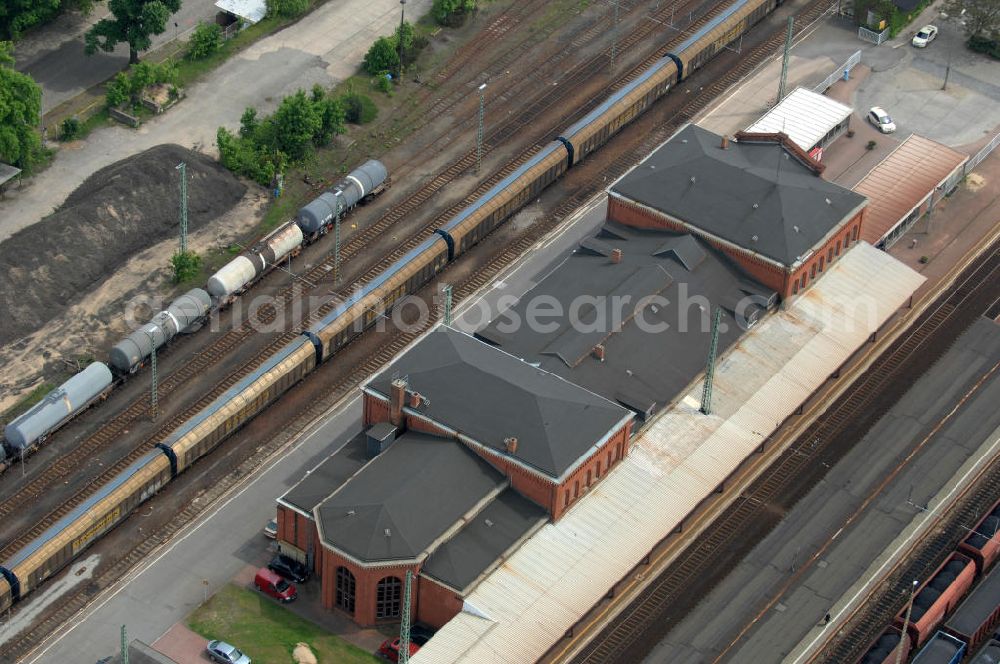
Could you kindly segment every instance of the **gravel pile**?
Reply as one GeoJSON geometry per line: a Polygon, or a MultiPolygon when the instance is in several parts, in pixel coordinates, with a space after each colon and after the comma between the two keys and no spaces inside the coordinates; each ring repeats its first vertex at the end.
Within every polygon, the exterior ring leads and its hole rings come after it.
{"type": "MultiPolygon", "coordinates": [[[[214,160],[177,145],[160,145],[104,168],[85,180],[55,213],[0,243],[0,309],[6,313],[0,319],[0,346],[39,329],[142,250],[179,233],[179,173],[174,168],[183,161],[187,164],[189,229],[193,231],[234,207],[243,197],[247,187],[214,160]]],[[[167,265],[170,257],[165,255],[162,262],[167,265]]]]}

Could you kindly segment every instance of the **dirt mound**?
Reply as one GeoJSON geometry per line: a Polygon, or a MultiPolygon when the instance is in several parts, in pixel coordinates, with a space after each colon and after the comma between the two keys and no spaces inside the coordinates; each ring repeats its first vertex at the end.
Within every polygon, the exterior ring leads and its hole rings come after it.
{"type": "MultiPolygon", "coordinates": [[[[177,145],[161,145],[101,169],[82,183],[57,211],[40,222],[22,230],[0,244],[0,308],[8,314],[0,318],[0,344],[5,344],[35,330],[60,313],[81,294],[88,291],[127,262],[132,255],[178,233],[179,173],[174,169],[181,161],[187,164],[189,229],[195,230],[228,210],[241,200],[247,188],[228,171],[210,158],[177,145]]],[[[168,264],[170,256],[164,255],[163,264],[168,264]]]]}

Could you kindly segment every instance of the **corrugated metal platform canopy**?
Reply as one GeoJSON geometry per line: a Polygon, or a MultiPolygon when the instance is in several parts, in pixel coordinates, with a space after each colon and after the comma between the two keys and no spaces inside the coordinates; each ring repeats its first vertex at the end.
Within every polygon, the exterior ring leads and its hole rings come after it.
{"type": "Polygon", "coordinates": [[[733,471],[769,435],[899,307],[924,280],[919,274],[866,243],[854,246],[816,285],[784,310],[761,321],[718,361],[711,417],[698,413],[701,384],[694,386],[681,402],[666,412],[641,435],[630,454],[556,524],[546,524],[466,597],[464,610],[450,621],[410,660],[415,664],[530,662],[542,657],[597,601],[733,471]]]}
{"type": "Polygon", "coordinates": [[[800,87],[795,89],[778,104],[750,126],[746,131],[756,133],[784,133],[795,143],[807,152],[820,143],[829,132],[837,127],[851,116],[853,112],[851,108],[828,97],[800,87]]]}
{"type": "Polygon", "coordinates": [[[263,19],[266,14],[266,5],[265,0],[216,0],[215,6],[224,12],[237,16],[251,23],[256,23],[263,19]]]}
{"type": "Polygon", "coordinates": [[[874,168],[854,187],[854,191],[869,198],[869,205],[865,213],[861,239],[876,245],[894,233],[898,227],[914,220],[911,216],[919,216],[921,204],[939,188],[939,197],[952,187],[952,174],[967,160],[966,156],[944,145],[914,134],[910,136],[887,157],[874,168]]]}

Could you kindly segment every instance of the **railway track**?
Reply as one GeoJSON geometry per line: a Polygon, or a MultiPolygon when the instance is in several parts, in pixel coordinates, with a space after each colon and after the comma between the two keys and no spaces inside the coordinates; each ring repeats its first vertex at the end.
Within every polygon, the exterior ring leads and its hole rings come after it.
{"type": "MultiPolygon", "coordinates": [[[[572,661],[576,663],[638,661],[646,651],[634,647],[647,631],[667,623],[666,608],[694,596],[693,580],[702,580],[718,574],[719,556],[731,555],[733,548],[748,550],[754,543],[739,539],[775,504],[791,505],[806,488],[802,478],[819,467],[821,458],[831,465],[829,454],[823,454],[863,412],[873,424],[891,404],[876,402],[890,390],[890,383],[911,360],[931,361],[944,353],[961,331],[985,311],[1000,292],[1000,242],[997,242],[956,280],[956,285],[944,293],[914,324],[909,333],[894,342],[852,386],[786,450],[716,522],[711,530],[684,551],[676,561],[572,661]]],[[[866,633],[846,640],[826,662],[853,662],[870,640],[866,633]]],[[[912,571],[930,571],[936,556],[947,550],[947,542],[961,533],[959,528],[934,539],[939,544],[905,573],[905,579],[912,579],[912,571]]],[[[903,596],[889,591],[879,606],[891,613],[903,596]]],[[[887,614],[886,620],[877,623],[879,633],[895,614],[887,614]]],[[[712,587],[698,586],[698,597],[712,587]]],[[[670,623],[680,619],[682,615],[670,614],[670,623]]],[[[908,583],[896,581],[895,591],[908,583]]],[[[892,390],[899,396],[904,385],[892,390]]]]}
{"type": "MultiPolygon", "coordinates": [[[[277,335],[262,352],[218,383],[205,395],[162,424],[154,435],[109,466],[82,490],[0,548],[0,561],[7,558],[83,501],[92,492],[148,450],[150,445],[162,440],[178,425],[189,418],[240,379],[254,370],[272,353],[295,338],[298,332],[290,331],[277,335]]],[[[25,509],[53,486],[65,481],[91,458],[149,412],[150,402],[147,394],[133,402],[99,429],[30,480],[0,505],[0,518],[25,509]]],[[[340,262],[344,263],[360,255],[373,242],[415,211],[446,186],[475,165],[478,156],[471,149],[373,223],[356,233],[341,247],[340,262]]],[[[164,399],[191,380],[207,371],[257,332],[260,327],[274,323],[279,313],[278,308],[269,301],[243,322],[220,336],[159,384],[159,398],[164,399]]],[[[568,72],[554,93],[543,94],[522,113],[513,116],[493,130],[482,148],[485,155],[533,126],[534,122],[569,93],[602,70],[610,52],[610,47],[568,72]]],[[[369,281],[432,233],[442,222],[476,199],[514,170],[541,146],[535,145],[481,183],[474,192],[439,215],[367,270],[347,288],[310,315],[304,327],[329,312],[356,287],[369,281]]],[[[558,130],[566,123],[584,115],[611,90],[630,81],[660,55],[655,51],[639,65],[629,70],[622,78],[603,87],[586,107],[562,115],[550,125],[531,131],[536,138],[558,130]]],[[[297,298],[298,281],[318,285],[336,276],[336,257],[329,255],[279,292],[272,301],[287,303],[297,298]]],[[[680,0],[653,13],[656,20],[640,23],[640,29],[619,42],[616,50],[623,55],[643,42],[659,25],[659,17],[667,18],[685,4],[680,0]]],[[[591,39],[599,33],[598,27],[592,26],[576,39],[591,39]]],[[[688,29],[694,29],[721,8],[717,7],[707,15],[692,22],[688,29]]],[[[573,51],[568,47],[560,54],[564,57],[573,51]]]]}
{"type": "MultiPolygon", "coordinates": [[[[393,331],[381,336],[385,341],[374,351],[350,368],[338,367],[344,376],[296,415],[279,434],[266,443],[249,459],[177,514],[159,530],[143,533],[144,538],[130,550],[122,551],[116,561],[100,571],[91,584],[92,588],[106,587],[122,577],[129,569],[197,516],[239,478],[257,468],[261,462],[297,435],[384,364],[435,322],[433,317],[422,328],[405,332],[393,331]]],[[[453,286],[453,297],[459,302],[475,292],[524,253],[532,245],[574,211],[578,205],[599,191],[604,185],[598,180],[576,188],[569,200],[558,206],[556,213],[533,225],[516,240],[486,258],[483,267],[453,286]]],[[[658,124],[654,131],[646,133],[636,145],[614,160],[607,176],[614,177],[625,172],[636,161],[712,100],[711,94],[721,91],[752,70],[763,57],[743,63],[700,92],[666,123],[658,124]]],[[[13,655],[26,652],[88,601],[87,592],[81,591],[63,601],[58,608],[28,631],[5,644],[5,650],[13,655]]],[[[664,17],[669,16],[672,9],[668,6],[659,11],[664,17]]],[[[621,83],[636,75],[633,69],[621,83]]],[[[225,448],[221,448],[212,455],[226,454],[225,448]]],[[[581,115],[590,108],[578,111],[581,115]]]]}
{"type": "Polygon", "coordinates": [[[933,530],[930,536],[910,558],[879,586],[865,605],[867,610],[854,616],[854,629],[842,631],[845,635],[809,661],[830,664],[854,661],[861,657],[870,644],[906,606],[912,579],[926,579],[944,560],[968,534],[967,524],[975,523],[1000,495],[1000,460],[996,460],[989,467],[973,490],[949,512],[940,527],[933,530]]]}

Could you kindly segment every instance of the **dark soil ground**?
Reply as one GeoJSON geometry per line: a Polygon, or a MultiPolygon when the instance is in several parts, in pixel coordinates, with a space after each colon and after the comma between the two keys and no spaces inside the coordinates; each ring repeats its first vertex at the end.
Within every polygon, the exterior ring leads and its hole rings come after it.
{"type": "Polygon", "coordinates": [[[0,346],[33,331],[64,311],[81,293],[85,293],[117,270],[133,255],[179,232],[179,175],[175,168],[181,161],[187,164],[189,229],[194,230],[208,223],[233,207],[244,195],[246,188],[237,178],[212,159],[177,145],[161,145],[100,170],[87,179],[58,210],[40,223],[23,229],[0,245],[0,307],[6,314],[0,318],[0,346]]]}

